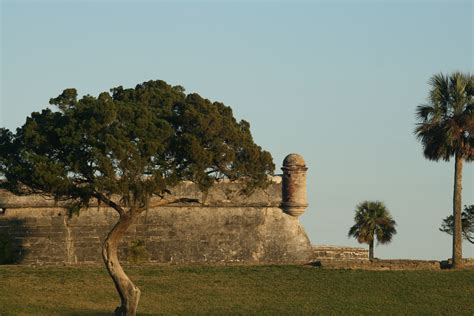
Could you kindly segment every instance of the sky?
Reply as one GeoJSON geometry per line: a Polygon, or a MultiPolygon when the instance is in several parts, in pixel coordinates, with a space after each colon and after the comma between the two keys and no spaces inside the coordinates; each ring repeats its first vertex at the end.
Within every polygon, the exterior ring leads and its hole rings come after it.
{"type": "MultiPolygon", "coordinates": [[[[312,243],[318,245],[364,246],[347,237],[356,205],[365,200],[383,200],[397,222],[397,232],[391,244],[376,246],[375,255],[380,258],[445,259],[451,256],[452,237],[439,231],[441,220],[452,212],[454,162],[435,162],[424,159],[421,145],[414,136],[416,106],[427,101],[429,77],[440,72],[474,72],[474,1],[468,1],[181,1],[16,1],[0,0],[1,6],[1,100],[0,125],[13,130],[23,124],[27,116],[48,106],[48,100],[60,94],[65,88],[76,87],[80,95],[96,95],[117,86],[132,87],[145,81],[159,79],[174,85],[182,85],[188,93],[195,92],[213,101],[221,101],[232,108],[236,117],[250,122],[254,141],[272,154],[279,174],[282,161],[287,154],[295,152],[304,156],[308,169],[308,208],[300,220],[312,243]]],[[[463,204],[474,204],[474,163],[466,163],[463,175],[463,204]]],[[[464,257],[474,257],[474,245],[464,242],[464,257]]]]}

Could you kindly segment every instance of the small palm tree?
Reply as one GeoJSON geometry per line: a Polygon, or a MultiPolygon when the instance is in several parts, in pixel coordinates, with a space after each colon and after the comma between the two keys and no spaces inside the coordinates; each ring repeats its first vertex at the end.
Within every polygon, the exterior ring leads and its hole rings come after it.
{"type": "Polygon", "coordinates": [[[452,156],[455,160],[453,204],[453,252],[452,256],[454,269],[462,266],[462,218],[461,214],[462,200],[462,176],[463,162],[474,160],[474,75],[456,72],[447,77],[441,73],[433,76],[429,82],[431,87],[427,104],[418,106],[416,113],[418,121],[415,131],[416,136],[422,144],[424,149],[424,155],[427,159],[437,161],[442,159],[448,162],[452,156]]]}
{"type": "Polygon", "coordinates": [[[348,235],[349,237],[353,237],[357,239],[359,243],[365,243],[369,245],[369,259],[374,260],[374,239],[377,238],[377,243],[384,244],[391,242],[392,238],[396,233],[396,228],[395,230],[396,223],[393,219],[389,211],[382,201],[365,201],[357,205],[354,218],[355,224],[350,229],[348,235]]]}

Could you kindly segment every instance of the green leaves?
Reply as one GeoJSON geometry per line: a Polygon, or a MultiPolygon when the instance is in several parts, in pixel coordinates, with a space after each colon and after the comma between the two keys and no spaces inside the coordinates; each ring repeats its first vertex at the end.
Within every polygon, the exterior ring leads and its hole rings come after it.
{"type": "Polygon", "coordinates": [[[0,170],[7,178],[10,189],[19,194],[25,186],[31,191],[48,193],[60,199],[74,199],[85,205],[91,197],[99,198],[113,207],[112,196],[120,196],[121,206],[132,209],[143,209],[153,194],[163,192],[181,180],[190,180],[200,184],[203,190],[213,184],[217,178],[244,179],[249,187],[263,186],[274,169],[271,155],[253,142],[248,122],[236,122],[230,108],[219,102],[212,102],[195,94],[185,95],[183,87],[169,85],[163,81],[149,81],[130,89],[119,87],[111,89],[111,94],[104,92],[95,97],[87,95],[78,100],[76,89],[67,89],[59,96],[49,101],[56,106],[60,109],[56,112],[46,109],[39,113],[33,113],[15,134],[5,129],[0,129],[0,170]]]}
{"type": "Polygon", "coordinates": [[[51,98],[49,102],[52,105],[56,105],[60,110],[64,112],[65,111],[69,108],[74,106],[77,102],[77,90],[73,88],[68,88],[70,89],[65,89],[62,94],[55,98],[51,98]]]}

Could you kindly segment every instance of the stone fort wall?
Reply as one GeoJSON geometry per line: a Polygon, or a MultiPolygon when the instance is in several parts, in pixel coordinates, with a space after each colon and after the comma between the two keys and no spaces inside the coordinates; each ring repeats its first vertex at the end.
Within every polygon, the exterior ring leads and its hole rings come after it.
{"type": "MultiPolygon", "coordinates": [[[[135,259],[155,263],[283,263],[308,262],[313,254],[311,244],[297,217],[286,214],[281,208],[282,185],[280,179],[276,178],[274,182],[264,190],[258,190],[250,196],[245,196],[240,193],[240,186],[235,183],[221,183],[216,185],[206,194],[202,192],[192,183],[182,183],[172,191],[175,196],[198,199],[199,203],[178,204],[165,207],[154,208],[152,200],[151,206],[128,231],[121,248],[121,259],[125,261],[135,259]]],[[[16,196],[6,191],[0,191],[0,198],[0,235],[8,239],[10,250],[14,255],[16,263],[29,264],[68,264],[97,263],[101,262],[101,246],[107,233],[115,223],[118,217],[114,210],[96,204],[71,217],[64,206],[41,196],[16,196]]]]}

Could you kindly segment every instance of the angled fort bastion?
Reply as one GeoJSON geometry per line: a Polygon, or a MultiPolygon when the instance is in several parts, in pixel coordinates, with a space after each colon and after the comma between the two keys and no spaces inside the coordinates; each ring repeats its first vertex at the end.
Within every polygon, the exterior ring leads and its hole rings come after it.
{"type": "MultiPolygon", "coordinates": [[[[313,254],[312,246],[297,217],[307,208],[305,177],[306,166],[301,156],[292,154],[285,158],[283,177],[274,177],[268,188],[257,190],[250,196],[241,195],[241,184],[230,182],[220,182],[204,194],[192,183],[182,183],[171,190],[174,196],[196,199],[198,203],[175,204],[167,207],[153,207],[155,200],[151,200],[149,208],[129,230],[120,250],[122,260],[138,259],[143,261],[157,263],[287,263],[308,262],[313,254]]],[[[38,195],[16,196],[7,191],[0,191],[0,240],[10,253],[12,261],[23,264],[77,264],[102,262],[101,245],[107,233],[115,223],[118,215],[111,209],[94,203],[87,209],[80,211],[79,215],[69,216],[64,204],[38,195]]]]}

